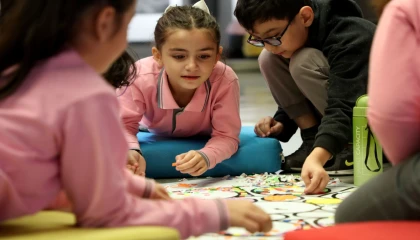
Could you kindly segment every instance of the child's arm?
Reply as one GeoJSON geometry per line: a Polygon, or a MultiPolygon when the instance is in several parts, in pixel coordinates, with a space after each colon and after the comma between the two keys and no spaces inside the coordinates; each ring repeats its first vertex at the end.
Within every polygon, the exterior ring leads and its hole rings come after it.
{"type": "Polygon", "coordinates": [[[73,206],[73,210],[76,215],[78,224],[85,227],[151,226],[165,226],[177,228],[184,239],[191,235],[198,235],[208,232],[215,232],[227,228],[229,223],[225,202],[210,200],[203,200],[193,199],[164,201],[144,199],[137,196],[149,197],[153,190],[153,184],[144,178],[128,174],[125,168],[127,151],[128,147],[124,137],[118,114],[118,104],[113,94],[99,94],[74,104],[66,109],[63,118],[63,146],[60,157],[61,173],[62,184],[73,206]]]}
{"type": "MultiPolygon", "coordinates": [[[[420,70],[419,72],[420,60],[419,27],[418,20],[420,16],[410,16],[400,5],[398,1],[389,3],[380,21],[372,49],[370,67],[369,98],[369,104],[368,113],[369,123],[374,131],[383,147],[385,153],[394,164],[404,160],[420,150],[419,146],[420,138],[420,70]]],[[[419,4],[412,2],[418,6],[410,6],[414,9],[419,9],[419,4]]]]}
{"type": "MultiPolygon", "coordinates": [[[[145,180],[143,179],[139,180],[140,177],[133,175],[128,169],[124,169],[127,175],[128,183],[127,188],[130,193],[139,197],[146,198],[152,197],[153,190],[156,184],[154,181],[149,179],[145,180]]],[[[60,191],[59,195],[56,198],[49,206],[47,206],[46,210],[52,210],[61,211],[72,212],[72,204],[69,200],[66,193],[64,191],[60,191]]]]}
{"type": "Polygon", "coordinates": [[[118,89],[117,92],[118,99],[120,103],[121,109],[121,118],[125,127],[126,135],[127,142],[129,143],[129,148],[132,149],[140,150],[140,146],[137,138],[137,134],[139,130],[139,123],[142,118],[146,108],[144,98],[142,92],[138,88],[134,82],[126,88],[118,89]]]}
{"type": "Polygon", "coordinates": [[[274,137],[280,141],[284,142],[288,142],[293,135],[295,134],[298,127],[295,121],[291,119],[290,118],[284,110],[279,106],[278,105],[278,109],[273,118],[278,122],[280,122],[284,125],[282,132],[276,136],[272,136],[274,137]]]}
{"type": "MultiPolygon", "coordinates": [[[[212,118],[212,136],[203,149],[202,148],[199,152],[203,153],[209,162],[209,169],[213,168],[222,161],[231,157],[238,150],[239,140],[239,136],[241,128],[241,122],[239,110],[240,93],[239,90],[239,81],[236,79],[231,82],[226,90],[218,95],[219,97],[213,107],[212,118]]],[[[225,71],[229,71],[228,67],[225,71]]]]}
{"type": "Polygon", "coordinates": [[[352,141],[352,113],[357,99],[362,95],[366,94],[367,90],[369,54],[375,28],[374,24],[362,18],[350,17],[340,17],[336,16],[334,20],[335,24],[331,28],[322,47],[322,51],[327,58],[330,66],[327,106],[318,131],[313,148],[319,147],[329,152],[330,154],[335,155],[342,151],[347,143],[352,141]]]}

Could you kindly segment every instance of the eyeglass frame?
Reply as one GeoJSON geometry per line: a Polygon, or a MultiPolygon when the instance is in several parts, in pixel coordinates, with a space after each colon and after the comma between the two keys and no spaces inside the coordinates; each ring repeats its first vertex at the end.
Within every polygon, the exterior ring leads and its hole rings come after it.
{"type": "Polygon", "coordinates": [[[279,37],[271,37],[259,40],[257,39],[252,39],[252,35],[253,36],[251,33],[247,41],[247,43],[252,45],[256,47],[265,47],[265,43],[266,43],[272,46],[278,46],[282,45],[282,43],[281,39],[284,35],[288,29],[292,21],[289,21],[286,27],[280,35],[279,37]],[[276,40],[280,43],[277,45],[275,45],[268,42],[268,40],[276,40]],[[252,40],[258,42],[262,44],[262,46],[256,45],[255,45],[250,42],[252,40]]]}

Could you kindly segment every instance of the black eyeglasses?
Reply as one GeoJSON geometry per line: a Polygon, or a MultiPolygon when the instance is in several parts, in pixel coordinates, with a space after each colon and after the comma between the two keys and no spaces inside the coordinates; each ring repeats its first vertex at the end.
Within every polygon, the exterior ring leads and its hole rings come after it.
{"type": "Polygon", "coordinates": [[[281,39],[286,32],[291,23],[291,21],[289,21],[286,27],[282,33],[277,37],[272,37],[260,40],[258,39],[252,39],[252,35],[250,35],[247,41],[250,44],[257,47],[264,47],[266,43],[273,46],[280,46],[282,43],[281,39]]]}

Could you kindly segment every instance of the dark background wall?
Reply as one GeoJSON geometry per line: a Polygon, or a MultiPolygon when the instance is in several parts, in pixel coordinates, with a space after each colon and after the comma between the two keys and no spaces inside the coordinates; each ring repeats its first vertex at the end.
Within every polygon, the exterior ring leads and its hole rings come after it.
{"type": "MultiPolygon", "coordinates": [[[[225,30],[232,18],[233,14],[232,4],[230,0],[205,0],[211,12],[216,18],[220,26],[222,33],[222,40],[221,45],[228,49],[228,39],[225,30]]],[[[153,45],[153,43],[130,43],[130,47],[136,54],[140,58],[146,57],[151,55],[151,48],[153,45]]],[[[369,20],[376,23],[377,19],[372,8],[370,4],[370,0],[354,0],[361,8],[364,14],[364,17],[369,20]]],[[[185,4],[194,4],[198,0],[184,0],[185,4]]]]}

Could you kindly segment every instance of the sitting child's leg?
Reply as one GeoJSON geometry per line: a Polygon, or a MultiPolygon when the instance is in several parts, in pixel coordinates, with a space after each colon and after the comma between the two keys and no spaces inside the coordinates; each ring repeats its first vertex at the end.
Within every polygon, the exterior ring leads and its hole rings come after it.
{"type": "Polygon", "coordinates": [[[396,220],[420,220],[420,202],[415,199],[420,199],[420,170],[420,154],[417,154],[408,160],[388,170],[382,174],[368,182],[346,199],[339,207],[336,213],[335,219],[336,223],[356,222],[365,221],[396,220]]]}
{"type": "Polygon", "coordinates": [[[323,115],[327,106],[327,89],[329,77],[329,65],[327,59],[320,50],[312,48],[304,48],[295,52],[290,61],[289,70],[291,76],[302,93],[312,104],[317,110],[317,111],[323,115]]]}
{"type": "Polygon", "coordinates": [[[258,59],[262,75],[266,81],[277,104],[283,108],[291,119],[294,119],[301,116],[313,113],[312,108],[304,95],[295,82],[290,73],[289,66],[290,60],[272,53],[264,49],[258,59]]]}

